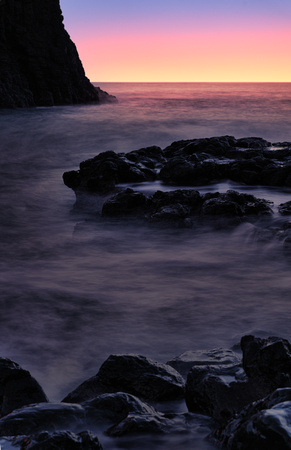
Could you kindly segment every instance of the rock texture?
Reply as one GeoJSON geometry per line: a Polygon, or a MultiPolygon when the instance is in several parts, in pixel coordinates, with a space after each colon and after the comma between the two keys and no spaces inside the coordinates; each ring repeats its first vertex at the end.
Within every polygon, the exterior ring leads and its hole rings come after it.
{"type": "Polygon", "coordinates": [[[75,46],[64,28],[62,13],[60,7],[59,0],[49,0],[45,1],[33,0],[0,0],[0,107],[5,108],[40,106],[48,106],[66,104],[97,102],[106,95],[94,87],[86,77],[75,46]]]}
{"type": "Polygon", "coordinates": [[[102,215],[105,217],[130,217],[141,218],[152,223],[164,223],[178,226],[191,227],[196,220],[211,222],[213,226],[224,226],[238,224],[244,221],[263,216],[268,216],[272,215],[272,210],[269,205],[269,202],[263,199],[259,199],[249,194],[240,193],[230,190],[223,194],[217,193],[209,193],[202,195],[196,190],[185,189],[166,192],[158,191],[154,194],[150,196],[146,196],[142,193],[128,188],[114,195],[104,202],[102,209],[102,215]]]}
{"type": "Polygon", "coordinates": [[[290,429],[291,407],[291,388],[277,389],[275,392],[263,399],[248,406],[244,409],[232,420],[224,427],[215,432],[210,436],[210,440],[220,448],[232,450],[270,450],[277,449],[284,450],[291,449],[291,433],[290,429]]]}
{"type": "Polygon", "coordinates": [[[187,377],[185,398],[189,411],[209,415],[222,423],[226,423],[232,416],[250,403],[265,397],[276,389],[291,386],[291,345],[287,340],[277,337],[271,337],[263,339],[248,335],[241,338],[241,347],[243,354],[242,364],[238,364],[234,359],[232,363],[220,366],[210,364],[193,366],[187,377]]]}
{"type": "Polygon", "coordinates": [[[32,403],[47,402],[47,398],[43,390],[37,381],[31,376],[29,372],[23,369],[16,363],[6,358],[0,358],[0,415],[3,416],[18,408],[32,403]]]}
{"type": "Polygon", "coordinates": [[[44,431],[34,435],[27,437],[22,437],[16,440],[14,445],[20,445],[21,450],[47,450],[51,449],[66,450],[102,450],[102,447],[97,437],[92,434],[91,432],[85,431],[75,434],[69,431],[62,431],[51,433],[44,431]]]}
{"type": "Polygon", "coordinates": [[[236,182],[240,182],[249,185],[284,186],[291,187],[291,143],[283,147],[270,148],[271,143],[261,138],[247,138],[237,139],[231,136],[217,137],[174,142],[164,149],[154,146],[126,153],[104,152],[91,159],[81,162],[79,171],[65,172],[63,176],[65,184],[76,192],[85,191],[99,194],[113,192],[118,184],[123,183],[141,182],[159,179],[166,185],[183,186],[198,186],[216,182],[227,179],[236,182]]]}
{"type": "Polygon", "coordinates": [[[103,363],[97,375],[87,380],[65,397],[64,402],[82,402],[103,393],[120,392],[124,392],[141,397],[139,398],[156,401],[164,401],[182,398],[184,393],[184,381],[180,374],[171,367],[167,365],[158,363],[146,357],[139,355],[123,354],[125,355],[110,355],[108,359],[103,363]]]}

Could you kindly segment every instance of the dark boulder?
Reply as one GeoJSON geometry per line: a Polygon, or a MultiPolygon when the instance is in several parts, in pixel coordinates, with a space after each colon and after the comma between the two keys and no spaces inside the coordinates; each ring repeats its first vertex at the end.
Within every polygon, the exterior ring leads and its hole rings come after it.
{"type": "Polygon", "coordinates": [[[38,403],[15,410],[8,415],[0,419],[0,435],[3,436],[29,435],[40,432],[45,430],[51,432],[58,430],[65,430],[69,429],[77,432],[83,430],[85,425],[85,410],[81,405],[73,404],[51,403],[38,403]]]}
{"type": "Polygon", "coordinates": [[[159,175],[162,181],[167,184],[171,184],[183,186],[188,186],[199,185],[200,180],[197,177],[197,171],[195,172],[195,165],[189,161],[186,160],[182,157],[178,156],[169,160],[162,168],[159,175]]]}
{"type": "Polygon", "coordinates": [[[29,436],[22,437],[14,440],[14,445],[20,446],[20,450],[68,450],[102,450],[102,447],[97,437],[89,431],[83,431],[77,434],[73,433],[70,431],[60,431],[52,433],[45,431],[29,436]]]}
{"type": "Polygon", "coordinates": [[[92,85],[86,76],[75,46],[64,28],[62,13],[60,7],[59,0],[42,1],[36,0],[6,0],[0,2],[0,107],[5,108],[44,106],[93,102],[97,103],[109,97],[108,95],[92,85]]]}
{"type": "Polygon", "coordinates": [[[141,214],[143,217],[146,207],[147,203],[147,199],[145,195],[141,193],[128,188],[125,190],[118,193],[114,196],[108,199],[104,204],[102,208],[102,216],[127,216],[131,214],[137,216],[141,214]]]}
{"type": "Polygon", "coordinates": [[[79,190],[100,193],[100,194],[109,192],[114,190],[115,186],[119,183],[153,181],[156,177],[156,171],[141,164],[132,161],[126,158],[125,154],[118,154],[112,151],[108,151],[102,153],[91,159],[81,162],[79,171],[75,171],[65,172],[63,175],[63,182],[69,187],[77,191],[79,190]]]}
{"type": "Polygon", "coordinates": [[[241,346],[243,353],[243,366],[248,377],[256,377],[261,379],[270,384],[270,390],[274,389],[278,387],[291,386],[291,345],[287,340],[277,337],[270,337],[266,339],[258,338],[251,335],[245,336],[241,339],[241,346]]]}
{"type": "Polygon", "coordinates": [[[149,198],[146,217],[150,222],[159,223],[175,224],[182,226],[192,226],[192,216],[199,214],[202,202],[202,198],[198,191],[183,189],[185,190],[178,190],[166,192],[158,191],[149,198]]]}
{"type": "Polygon", "coordinates": [[[173,368],[164,364],[160,364],[143,356],[137,355],[128,355],[111,355],[102,365],[97,375],[87,380],[64,398],[63,402],[82,402],[103,393],[124,392],[138,396],[143,399],[155,401],[162,401],[171,400],[182,397],[184,393],[184,380],[173,368]]]}
{"type": "Polygon", "coordinates": [[[242,364],[243,372],[240,364],[233,364],[220,367],[214,365],[194,366],[188,374],[186,385],[186,403],[189,411],[210,415],[223,424],[237,412],[248,404],[265,397],[278,388],[291,386],[291,346],[287,340],[276,337],[270,337],[266,339],[256,338],[252,336],[244,336],[241,340],[241,347],[243,354],[242,364]]]}
{"type": "Polygon", "coordinates": [[[188,410],[192,412],[209,415],[221,423],[226,423],[237,412],[249,403],[263,397],[269,392],[269,386],[247,378],[241,370],[241,364],[227,366],[227,365],[221,367],[211,366],[197,366],[192,368],[187,377],[185,397],[188,410]]]}
{"type": "Polygon", "coordinates": [[[0,419],[0,435],[5,436],[30,435],[44,431],[52,432],[69,429],[74,432],[79,432],[85,429],[100,429],[105,430],[109,427],[116,425],[127,418],[129,414],[150,416],[158,414],[156,410],[136,397],[126,393],[120,392],[116,393],[99,395],[81,404],[65,403],[48,403],[36,404],[19,409],[0,419]]]}
{"type": "Polygon", "coordinates": [[[279,205],[278,209],[280,213],[280,214],[285,215],[291,215],[291,201],[289,201],[284,203],[283,203],[279,205]]]}
{"type": "Polygon", "coordinates": [[[43,390],[36,380],[31,376],[29,372],[23,369],[16,363],[6,358],[0,358],[0,411],[1,417],[16,409],[26,405],[38,402],[48,402],[47,398],[43,390]]]}
{"type": "Polygon", "coordinates": [[[272,145],[271,142],[265,140],[259,137],[248,137],[246,138],[241,138],[236,141],[236,145],[237,147],[248,148],[252,148],[259,149],[268,147],[272,145]]]}
{"type": "MultiPolygon", "coordinates": [[[[237,353],[229,349],[219,348],[208,350],[203,350],[189,351],[185,352],[179,356],[174,358],[166,363],[171,366],[185,378],[187,378],[187,376],[192,367],[200,367],[204,366],[205,367],[214,366],[219,369],[237,367],[241,364],[241,359],[237,353]]],[[[234,373],[238,373],[236,369],[234,373]]]]}
{"type": "Polygon", "coordinates": [[[189,413],[160,412],[133,395],[121,392],[107,394],[102,394],[80,404],[47,404],[35,405],[18,410],[0,420],[0,436],[22,436],[13,441],[24,446],[20,448],[34,448],[29,445],[44,445],[36,448],[45,450],[52,448],[64,448],[60,445],[68,445],[67,449],[76,448],[70,446],[70,442],[75,445],[81,445],[85,447],[75,447],[89,449],[91,444],[98,445],[99,440],[90,434],[81,431],[85,429],[97,430],[109,436],[114,437],[127,435],[158,434],[179,434],[187,432],[191,432],[202,425],[210,431],[212,423],[210,418],[202,417],[189,413]],[[71,433],[63,432],[67,429],[71,429],[71,433]]]}
{"type": "Polygon", "coordinates": [[[185,395],[186,403],[189,411],[201,414],[209,415],[219,422],[224,423],[232,417],[234,413],[250,402],[256,400],[266,394],[265,388],[249,381],[242,367],[241,359],[238,354],[230,350],[224,349],[216,349],[208,351],[187,352],[171,362],[174,367],[183,371],[183,376],[188,372],[185,395]]]}
{"type": "Polygon", "coordinates": [[[165,162],[163,151],[160,147],[156,146],[149,147],[143,148],[126,153],[127,159],[131,161],[152,169],[159,167],[165,162]]]}
{"type": "Polygon", "coordinates": [[[240,193],[230,190],[223,194],[216,193],[214,194],[207,194],[203,197],[204,201],[202,208],[202,214],[207,215],[218,216],[222,215],[226,217],[241,217],[247,215],[247,216],[254,215],[252,216],[271,215],[273,210],[270,207],[270,202],[263,199],[259,199],[249,194],[240,193]]]}
{"type": "Polygon", "coordinates": [[[106,427],[113,424],[117,424],[127,418],[129,414],[151,416],[151,415],[155,416],[157,412],[155,408],[142,401],[138,397],[122,392],[114,392],[116,393],[101,394],[83,402],[82,401],[82,406],[86,412],[86,424],[94,428],[98,423],[98,426],[102,425],[106,427]]]}
{"type": "Polygon", "coordinates": [[[235,148],[237,140],[232,136],[222,136],[220,137],[202,138],[196,139],[177,141],[173,143],[169,146],[165,148],[164,152],[167,158],[171,158],[178,155],[189,156],[198,153],[204,152],[213,155],[224,155],[226,150],[230,148],[235,148]]]}
{"type": "Polygon", "coordinates": [[[275,449],[286,450],[291,449],[291,435],[290,431],[291,411],[291,388],[278,389],[267,397],[246,407],[232,420],[227,425],[211,434],[208,439],[221,448],[232,450],[271,450],[275,449]]]}

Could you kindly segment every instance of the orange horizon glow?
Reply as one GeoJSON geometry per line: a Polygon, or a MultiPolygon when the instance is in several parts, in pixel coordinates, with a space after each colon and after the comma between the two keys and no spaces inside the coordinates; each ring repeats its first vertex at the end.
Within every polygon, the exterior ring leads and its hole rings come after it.
{"type": "Polygon", "coordinates": [[[147,31],[143,25],[140,29],[129,27],[103,29],[81,28],[75,29],[75,34],[71,36],[76,45],[87,76],[93,82],[249,82],[291,82],[291,62],[289,57],[291,48],[291,30],[286,24],[256,23],[244,21],[231,26],[226,21],[206,28],[201,24],[196,26],[194,31],[188,27],[184,29],[169,27],[154,28],[147,31]]]}

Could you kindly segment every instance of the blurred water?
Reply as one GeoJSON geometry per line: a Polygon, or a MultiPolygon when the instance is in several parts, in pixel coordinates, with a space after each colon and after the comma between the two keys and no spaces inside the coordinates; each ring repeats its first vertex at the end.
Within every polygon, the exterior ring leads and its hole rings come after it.
{"type": "MultiPolygon", "coordinates": [[[[9,111],[0,111],[0,142],[1,150],[0,183],[1,231],[0,266],[1,289],[0,298],[1,327],[0,354],[18,362],[39,380],[51,400],[59,400],[80,382],[96,373],[101,363],[112,353],[140,353],[163,362],[187,350],[229,346],[238,343],[242,334],[280,335],[290,339],[290,262],[284,258],[280,241],[257,243],[253,238],[253,225],[245,224],[233,231],[158,229],[137,223],[123,223],[101,219],[98,208],[90,212],[74,210],[75,194],[62,183],[62,172],[78,168],[79,162],[105,150],[128,151],[150,145],[166,146],[174,140],[228,134],[238,137],[256,135],[272,141],[291,140],[291,84],[126,84],[110,83],[100,87],[119,97],[119,103],[101,105],[64,107],[9,111]]],[[[254,188],[223,183],[212,187],[200,187],[203,192],[233,188],[267,198],[278,204],[290,199],[290,190],[254,188]]],[[[139,187],[149,191],[162,187],[158,184],[139,187]]],[[[166,448],[162,439],[150,448],[166,448]]],[[[198,433],[197,438],[197,448],[203,448],[198,433]]],[[[168,448],[175,448],[169,437],[168,448]]],[[[191,448],[186,437],[184,448],[191,448]]]]}

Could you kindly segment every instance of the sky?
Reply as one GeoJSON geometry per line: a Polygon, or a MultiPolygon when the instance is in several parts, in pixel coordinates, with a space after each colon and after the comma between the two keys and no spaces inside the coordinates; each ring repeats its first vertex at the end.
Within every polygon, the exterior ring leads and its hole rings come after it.
{"type": "Polygon", "coordinates": [[[93,82],[291,82],[291,0],[114,0],[60,0],[65,27],[76,45],[87,76],[93,82]]]}

